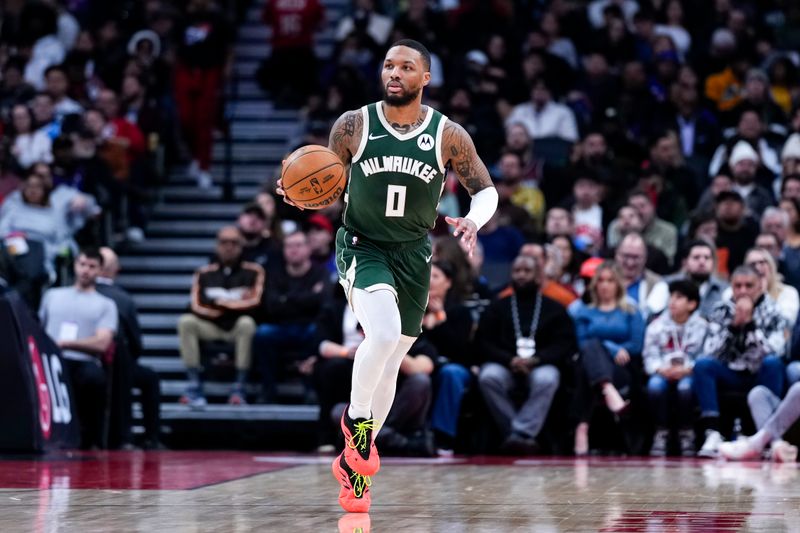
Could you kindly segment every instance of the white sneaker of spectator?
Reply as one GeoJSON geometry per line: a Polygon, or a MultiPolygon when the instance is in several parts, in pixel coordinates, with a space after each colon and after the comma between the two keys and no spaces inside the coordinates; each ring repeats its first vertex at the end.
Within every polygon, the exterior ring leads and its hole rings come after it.
{"type": "Polygon", "coordinates": [[[723,438],[719,432],[714,430],[706,430],[706,436],[705,441],[701,448],[697,454],[699,457],[714,458],[718,456],[720,446],[723,442],[723,438]]]}

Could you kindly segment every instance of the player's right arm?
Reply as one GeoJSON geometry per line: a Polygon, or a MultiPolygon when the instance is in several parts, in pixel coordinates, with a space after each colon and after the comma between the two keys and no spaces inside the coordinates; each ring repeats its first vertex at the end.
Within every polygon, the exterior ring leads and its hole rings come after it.
{"type": "MultiPolygon", "coordinates": [[[[344,112],[336,121],[331,129],[328,148],[338,155],[345,167],[349,166],[353,155],[357,150],[360,142],[363,129],[363,117],[361,109],[344,112]]],[[[303,208],[299,206],[286,197],[282,187],[282,182],[280,178],[277,182],[276,192],[283,197],[285,202],[302,210],[303,208]]]]}
{"type": "Polygon", "coordinates": [[[338,118],[331,129],[328,148],[337,154],[346,167],[351,163],[353,155],[357,152],[363,130],[363,116],[360,109],[345,112],[338,118]]]}

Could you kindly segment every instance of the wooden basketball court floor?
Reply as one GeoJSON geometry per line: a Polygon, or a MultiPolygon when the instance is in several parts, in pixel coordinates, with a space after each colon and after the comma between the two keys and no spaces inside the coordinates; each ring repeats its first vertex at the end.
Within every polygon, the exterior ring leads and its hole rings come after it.
{"type": "Polygon", "coordinates": [[[41,457],[3,457],[0,461],[0,532],[237,532],[447,532],[550,532],[563,531],[644,532],[722,532],[741,531],[800,532],[800,471],[796,465],[670,459],[550,458],[495,458],[386,459],[372,486],[373,504],[370,515],[346,515],[337,505],[338,486],[330,472],[330,456],[263,453],[166,451],[162,452],[123,452],[65,453],[41,457]]]}

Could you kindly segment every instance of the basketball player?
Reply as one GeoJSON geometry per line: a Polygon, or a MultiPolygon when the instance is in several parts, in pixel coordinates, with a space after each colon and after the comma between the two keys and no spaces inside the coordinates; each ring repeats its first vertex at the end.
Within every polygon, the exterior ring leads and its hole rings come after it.
{"type": "MultiPolygon", "coordinates": [[[[343,453],[334,461],[333,470],[341,485],[339,503],[348,512],[367,512],[370,504],[370,477],[378,471],[380,464],[374,440],[392,405],[400,363],[420,332],[426,307],[431,266],[431,246],[427,236],[437,217],[437,207],[445,182],[446,171],[454,172],[472,197],[469,213],[464,217],[446,219],[471,253],[479,229],[493,216],[499,199],[486,168],[476,153],[473,141],[463,128],[430,107],[422,105],[422,90],[430,81],[430,53],[420,42],[403,39],[393,44],[385,56],[381,76],[384,100],[345,113],[336,120],[329,137],[329,146],[349,168],[349,177],[344,197],[343,226],[336,235],[336,261],[339,277],[354,312],[364,330],[365,339],[356,351],[352,379],[351,401],[340,422],[346,441],[343,453]]],[[[284,194],[279,180],[277,193],[284,194]]]]}

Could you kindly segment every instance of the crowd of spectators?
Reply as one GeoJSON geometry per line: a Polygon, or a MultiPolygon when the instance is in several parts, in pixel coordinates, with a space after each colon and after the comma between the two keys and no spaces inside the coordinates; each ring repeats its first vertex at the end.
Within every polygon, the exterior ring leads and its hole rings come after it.
{"type": "MultiPolygon", "coordinates": [[[[278,105],[301,108],[306,129],[296,144],[326,142],[325,132],[341,113],[381,98],[377,77],[385,48],[400,37],[420,40],[432,51],[431,79],[422,99],[468,129],[501,197],[497,214],[479,233],[479,251],[466,258],[440,221],[431,233],[435,252],[430,305],[422,331],[433,366],[429,422],[438,448],[450,449],[476,442],[470,416],[487,416],[479,429],[503,436],[495,444],[513,454],[545,449],[583,454],[595,448],[593,424],[618,421],[623,437],[615,448],[635,452],[715,455],[722,438],[752,421],[743,400],[756,384],[779,399],[798,377],[796,346],[791,340],[797,317],[797,290],[800,286],[800,185],[800,55],[800,10],[790,2],[643,0],[440,2],[413,0],[399,4],[369,0],[354,0],[345,15],[332,22],[334,47],[331,58],[315,57],[315,40],[326,21],[322,2],[267,3],[262,19],[283,40],[259,71],[260,82],[278,105]],[[572,317],[574,327],[554,346],[534,326],[557,315],[553,301],[572,317]],[[285,63],[312,56],[318,75],[279,76],[285,63]],[[446,297],[442,299],[440,280],[446,280],[446,297]],[[526,356],[532,337],[534,357],[526,356]]],[[[345,367],[359,340],[357,326],[337,297],[343,330],[309,319],[304,322],[326,338],[313,337],[297,364],[322,396],[321,440],[329,439],[335,400],[319,368],[345,367]]],[[[279,203],[266,219],[282,218],[284,226],[309,230],[322,215],[328,234],[339,225],[340,205],[312,214],[316,221],[279,203]]],[[[470,199],[452,178],[443,191],[440,216],[464,214],[470,199]]]]}
{"type": "Polygon", "coordinates": [[[131,296],[112,282],[120,266],[111,247],[144,240],[149,209],[171,168],[185,166],[200,188],[212,186],[210,167],[214,131],[224,125],[221,121],[223,83],[230,75],[235,21],[241,21],[248,1],[209,0],[10,0],[2,4],[0,31],[0,286],[16,289],[34,312],[38,310],[45,329],[63,349],[82,422],[82,445],[120,447],[132,444],[130,388],[140,389],[144,418],[146,447],[159,447],[159,387],[157,374],[136,363],[142,349],[141,334],[131,296]],[[110,420],[102,415],[110,408],[114,410],[110,420]]]}
{"type": "MultiPolygon", "coordinates": [[[[423,100],[468,129],[501,197],[498,212],[479,234],[479,248],[468,257],[443,224],[444,217],[465,213],[470,199],[452,178],[446,183],[435,228],[430,296],[421,336],[402,365],[396,404],[380,437],[384,448],[407,454],[485,450],[524,454],[546,451],[582,455],[599,448],[635,453],[715,456],[724,438],[757,425],[760,445],[786,450],[768,416],[800,374],[798,315],[800,279],[800,61],[800,10],[791,2],[643,0],[455,1],[394,3],[359,0],[334,24],[332,57],[315,57],[314,39],[327,20],[321,1],[266,2],[262,20],[272,27],[273,51],[258,71],[258,80],[277,105],[301,108],[305,130],[298,143],[325,143],[329,125],[343,112],[381,98],[377,75],[386,46],[398,38],[416,38],[432,50],[431,79],[423,100]]],[[[2,215],[0,226],[37,233],[46,259],[79,234],[63,234],[127,198],[132,223],[136,218],[135,184],[147,183],[135,163],[150,148],[153,130],[189,165],[200,187],[208,185],[209,113],[185,94],[186,84],[216,84],[228,71],[230,32],[209,1],[191,0],[183,20],[163,2],[144,2],[139,16],[120,21],[91,10],[65,59],[43,67],[23,45],[5,61],[3,83],[13,140],[4,160],[3,175],[30,163],[12,210],[53,213],[39,217],[2,215]],[[139,145],[130,113],[131,102],[162,120],[170,111],[191,134],[138,127],[144,142],[139,145]],[[214,54],[185,49],[213,34],[214,54]],[[104,131],[115,131],[125,142],[109,143],[104,131]],[[174,88],[162,74],[172,68],[177,72],[174,88]],[[194,22],[211,33],[192,31],[194,22]]],[[[320,403],[319,444],[329,446],[347,391],[353,354],[364,335],[335,282],[332,241],[341,217],[341,202],[317,212],[301,212],[275,201],[273,179],[217,237],[216,258],[194,276],[191,311],[180,321],[181,354],[189,369],[190,385],[181,401],[197,409],[204,406],[201,339],[234,342],[236,378],[227,401],[234,403],[287,401],[279,384],[294,376],[304,388],[303,399],[320,403]],[[247,381],[260,381],[256,396],[248,393],[247,381]]],[[[59,37],[51,23],[40,48],[50,50],[59,37]]]]}

